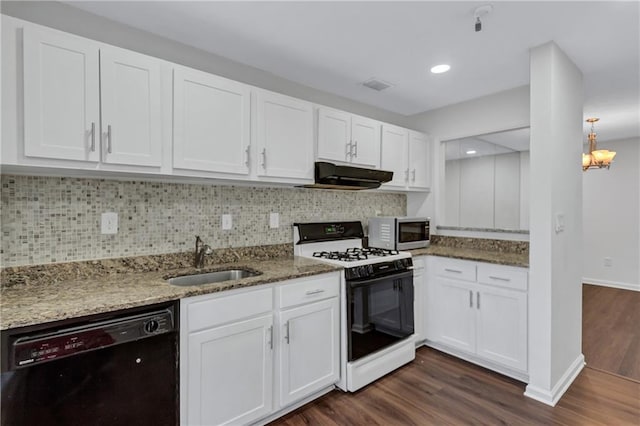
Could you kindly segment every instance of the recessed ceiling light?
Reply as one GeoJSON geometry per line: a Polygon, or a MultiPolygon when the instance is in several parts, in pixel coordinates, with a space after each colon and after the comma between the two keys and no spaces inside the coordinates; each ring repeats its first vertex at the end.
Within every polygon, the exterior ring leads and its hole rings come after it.
{"type": "Polygon", "coordinates": [[[444,73],[450,70],[450,66],[446,64],[441,64],[439,65],[433,66],[430,70],[432,73],[437,74],[444,73]]]}
{"type": "Polygon", "coordinates": [[[465,152],[469,155],[476,154],[476,150],[469,150],[465,152]]]}

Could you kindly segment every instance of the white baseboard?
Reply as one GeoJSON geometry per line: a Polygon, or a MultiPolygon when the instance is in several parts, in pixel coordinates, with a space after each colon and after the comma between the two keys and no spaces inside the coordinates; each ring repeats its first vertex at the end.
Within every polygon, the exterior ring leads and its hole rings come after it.
{"type": "Polygon", "coordinates": [[[544,389],[534,386],[531,384],[527,385],[524,395],[550,406],[555,406],[560,399],[582,370],[585,364],[584,355],[580,354],[576,359],[569,367],[551,390],[544,389]]]}
{"type": "Polygon", "coordinates": [[[591,278],[583,277],[582,280],[583,284],[588,284],[615,288],[636,291],[640,291],[640,284],[629,283],[595,279],[591,278]]]}

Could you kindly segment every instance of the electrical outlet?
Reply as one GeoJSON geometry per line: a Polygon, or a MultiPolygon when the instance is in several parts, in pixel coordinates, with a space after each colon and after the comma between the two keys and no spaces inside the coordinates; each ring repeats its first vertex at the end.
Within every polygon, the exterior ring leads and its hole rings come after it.
{"type": "Polygon", "coordinates": [[[118,230],[118,213],[114,212],[106,212],[101,215],[101,234],[117,234],[118,230]]]}
{"type": "Polygon", "coordinates": [[[230,214],[223,214],[222,217],[222,229],[225,230],[231,230],[232,228],[232,215],[230,214]]]}
{"type": "Polygon", "coordinates": [[[273,229],[278,228],[279,228],[279,213],[275,212],[271,212],[269,216],[269,227],[273,229]]]}
{"type": "Polygon", "coordinates": [[[610,257],[605,257],[604,260],[604,266],[607,267],[612,267],[612,258],[610,257]]]}

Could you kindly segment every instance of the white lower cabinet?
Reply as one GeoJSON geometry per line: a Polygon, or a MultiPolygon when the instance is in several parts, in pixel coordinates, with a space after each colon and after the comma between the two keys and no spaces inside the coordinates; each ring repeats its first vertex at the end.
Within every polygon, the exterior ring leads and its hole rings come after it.
{"type": "Polygon", "coordinates": [[[336,272],[271,284],[252,289],[197,296],[181,300],[180,375],[180,391],[181,425],[239,425],[250,424],[267,417],[302,399],[331,386],[339,380],[339,298],[340,275],[336,272]]]}
{"type": "Polygon", "coordinates": [[[424,307],[426,284],[426,276],[425,272],[426,256],[417,256],[413,258],[413,271],[414,275],[413,279],[414,285],[414,338],[416,345],[421,344],[425,337],[425,328],[424,307]]]}
{"type": "Polygon", "coordinates": [[[425,310],[432,313],[424,318],[433,323],[425,324],[426,329],[431,330],[427,336],[427,344],[457,355],[517,378],[524,379],[528,371],[527,356],[528,331],[527,324],[527,286],[528,274],[527,269],[444,258],[432,257],[430,264],[427,287],[431,287],[431,297],[425,301],[425,310]]]}
{"type": "Polygon", "coordinates": [[[320,390],[337,382],[339,378],[339,304],[337,296],[327,300],[308,304],[280,312],[280,324],[282,336],[280,340],[280,404],[284,407],[308,395],[320,390]]]}
{"type": "Polygon", "coordinates": [[[188,394],[187,405],[188,415],[186,424],[194,425],[244,424],[258,419],[272,412],[273,352],[270,344],[273,322],[273,315],[269,314],[260,317],[242,321],[190,334],[188,346],[188,394]]]}

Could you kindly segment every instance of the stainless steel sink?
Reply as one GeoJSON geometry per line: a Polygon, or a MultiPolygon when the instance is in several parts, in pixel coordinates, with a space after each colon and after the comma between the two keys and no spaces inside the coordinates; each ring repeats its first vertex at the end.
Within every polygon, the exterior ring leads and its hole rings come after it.
{"type": "Polygon", "coordinates": [[[205,273],[180,276],[168,279],[169,284],[179,286],[192,286],[208,284],[240,279],[260,275],[260,273],[254,271],[243,269],[230,269],[232,270],[227,270],[205,273]]]}

